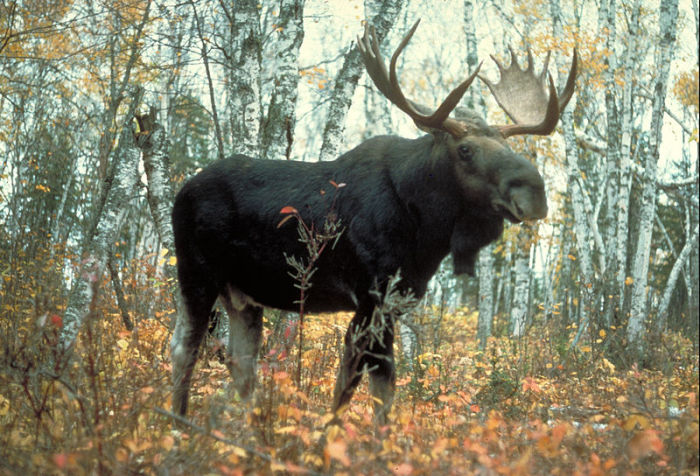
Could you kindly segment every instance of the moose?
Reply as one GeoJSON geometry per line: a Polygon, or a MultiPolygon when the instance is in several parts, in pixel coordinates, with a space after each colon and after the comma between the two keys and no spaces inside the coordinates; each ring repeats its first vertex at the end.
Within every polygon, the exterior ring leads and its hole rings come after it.
{"type": "Polygon", "coordinates": [[[455,272],[473,274],[477,251],[502,235],[504,219],[514,223],[545,218],[548,210],[543,178],[529,160],[513,152],[504,140],[511,136],[528,134],[551,135],[574,90],[577,67],[576,50],[564,89],[559,95],[547,70],[549,53],[540,74],[533,72],[533,58],[528,48],[528,67],[521,68],[512,49],[508,68],[494,58],[501,75],[497,85],[479,75],[513,124],[490,126],[473,111],[456,107],[478,74],[481,66],[455,88],[435,111],[404,97],[396,73],[396,61],[419,25],[417,21],[394,51],[388,72],[373,28],[366,26],[358,45],[366,70],[380,92],[428,134],[416,139],[382,136],[369,139],[333,161],[315,163],[256,159],[240,155],[212,163],[188,181],[177,194],[172,213],[179,284],[184,307],[178,316],[171,344],[174,412],[186,415],[191,376],[214,303],[218,298],[229,317],[229,340],[225,358],[240,398],[248,400],[254,390],[256,362],[261,339],[263,306],[290,311],[298,310],[299,292],[285,256],[303,257],[308,252],[292,222],[281,223],[283,207],[294,207],[303,222],[321,227],[329,212],[328,195],[321,193],[330,183],[339,184],[332,211],[342,228],[333,245],[317,258],[313,284],[306,295],[305,308],[310,313],[350,310],[355,312],[347,331],[331,409],[337,417],[349,402],[364,373],[369,373],[376,423],[385,424],[393,401],[395,381],[393,316],[386,316],[386,324],[373,333],[363,332],[380,309],[388,281],[400,271],[397,291],[421,298],[442,260],[451,253],[455,272]]]}

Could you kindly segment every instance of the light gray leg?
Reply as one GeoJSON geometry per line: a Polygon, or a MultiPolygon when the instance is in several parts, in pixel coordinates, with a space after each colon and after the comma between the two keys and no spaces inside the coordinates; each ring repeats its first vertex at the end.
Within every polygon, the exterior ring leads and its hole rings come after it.
{"type": "Polygon", "coordinates": [[[175,327],[171,343],[171,352],[173,387],[173,411],[181,416],[185,416],[187,408],[190,383],[200,344],[208,327],[208,314],[214,299],[206,295],[203,295],[197,299],[185,300],[186,305],[181,307],[178,313],[175,327]]]}
{"type": "Polygon", "coordinates": [[[227,348],[227,357],[226,362],[232,376],[234,384],[240,396],[244,400],[250,398],[254,390],[256,379],[256,367],[262,332],[262,318],[263,308],[247,299],[242,299],[241,293],[231,289],[227,296],[219,296],[229,316],[229,340],[227,348]]]}

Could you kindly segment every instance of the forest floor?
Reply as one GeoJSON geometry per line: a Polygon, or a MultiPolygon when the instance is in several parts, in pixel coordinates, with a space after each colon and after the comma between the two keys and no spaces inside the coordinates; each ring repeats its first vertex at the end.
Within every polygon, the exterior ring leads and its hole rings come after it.
{"type": "Polygon", "coordinates": [[[40,368],[48,363],[61,318],[54,315],[40,321],[4,329],[0,383],[0,474],[363,474],[430,475],[453,474],[698,474],[698,355],[691,343],[680,335],[666,335],[658,345],[662,366],[653,370],[619,366],[602,356],[608,337],[602,333],[569,353],[567,340],[576,330],[532,327],[525,338],[492,338],[485,353],[476,349],[476,314],[463,311],[441,315],[440,325],[427,325],[421,352],[412,370],[399,351],[397,393],[389,427],[376,429],[372,422],[372,402],[365,382],[358,389],[339,426],[325,428],[343,335],[349,314],[306,316],[300,385],[296,385],[297,357],[295,346],[287,353],[273,346],[271,324],[267,320],[254,406],[240,403],[231,388],[228,372],[209,343],[195,370],[189,409],[190,423],[174,426],[170,411],[169,315],[157,312],[155,318],[138,321],[134,332],[124,331],[119,314],[106,310],[101,319],[91,319],[82,331],[71,366],[59,379],[40,368]]]}

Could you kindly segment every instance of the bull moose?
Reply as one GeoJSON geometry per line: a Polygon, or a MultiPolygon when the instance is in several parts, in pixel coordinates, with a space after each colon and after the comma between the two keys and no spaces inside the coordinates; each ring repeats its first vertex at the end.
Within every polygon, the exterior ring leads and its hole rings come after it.
{"type": "Polygon", "coordinates": [[[284,256],[304,256],[307,252],[292,222],[279,226],[283,206],[295,207],[301,220],[321,226],[329,212],[327,197],[320,193],[330,182],[347,184],[337,191],[333,211],[343,229],[335,244],[321,255],[304,305],[309,312],[356,311],[345,336],[345,348],[334,391],[332,410],[336,414],[348,403],[365,370],[369,375],[377,423],[384,424],[392,404],[395,384],[393,316],[377,338],[363,332],[380,304],[389,279],[400,270],[399,291],[421,297],[443,258],[452,253],[455,273],[473,273],[478,250],[501,236],[504,218],[514,223],[544,218],[548,210],[543,179],[531,162],[511,150],[504,140],[510,136],[528,134],[551,135],[574,90],[577,65],[576,50],[565,87],[560,96],[547,72],[548,54],[541,74],[535,74],[529,49],[527,68],[521,68],[512,50],[508,69],[495,59],[501,78],[496,85],[480,75],[513,124],[491,126],[471,111],[455,107],[476,77],[480,67],[454,89],[434,112],[404,97],[396,73],[396,61],[418,27],[418,21],[405,36],[391,58],[389,73],[381,56],[374,28],[367,27],[357,43],[367,71],[379,91],[428,134],[414,140],[384,135],[367,140],[334,161],[315,163],[256,159],[239,155],[213,163],[188,181],[177,194],[172,213],[178,276],[185,311],[178,316],[172,341],[173,411],[185,416],[191,377],[214,302],[219,299],[230,319],[227,362],[240,398],[248,398],[254,390],[256,361],[261,338],[263,306],[292,311],[298,309],[299,292],[284,256]]]}

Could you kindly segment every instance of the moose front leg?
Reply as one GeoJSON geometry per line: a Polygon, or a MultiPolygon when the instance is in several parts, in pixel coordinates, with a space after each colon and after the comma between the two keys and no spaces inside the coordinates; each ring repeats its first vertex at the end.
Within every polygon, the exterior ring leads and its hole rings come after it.
{"type": "Polygon", "coordinates": [[[367,358],[367,367],[369,370],[369,389],[371,394],[374,399],[374,413],[375,421],[379,427],[387,425],[388,421],[388,416],[392,406],[395,392],[396,375],[393,348],[394,332],[393,325],[387,324],[384,329],[382,341],[376,343],[372,347],[370,353],[367,358]]]}
{"type": "Polygon", "coordinates": [[[355,389],[360,382],[363,370],[368,370],[370,377],[370,391],[375,400],[375,422],[381,426],[387,424],[387,418],[393,402],[395,383],[395,371],[393,351],[394,329],[391,319],[374,311],[374,305],[361,306],[350,324],[345,337],[345,348],[335,387],[332,410],[337,421],[339,414],[350,401],[355,389]]]}

